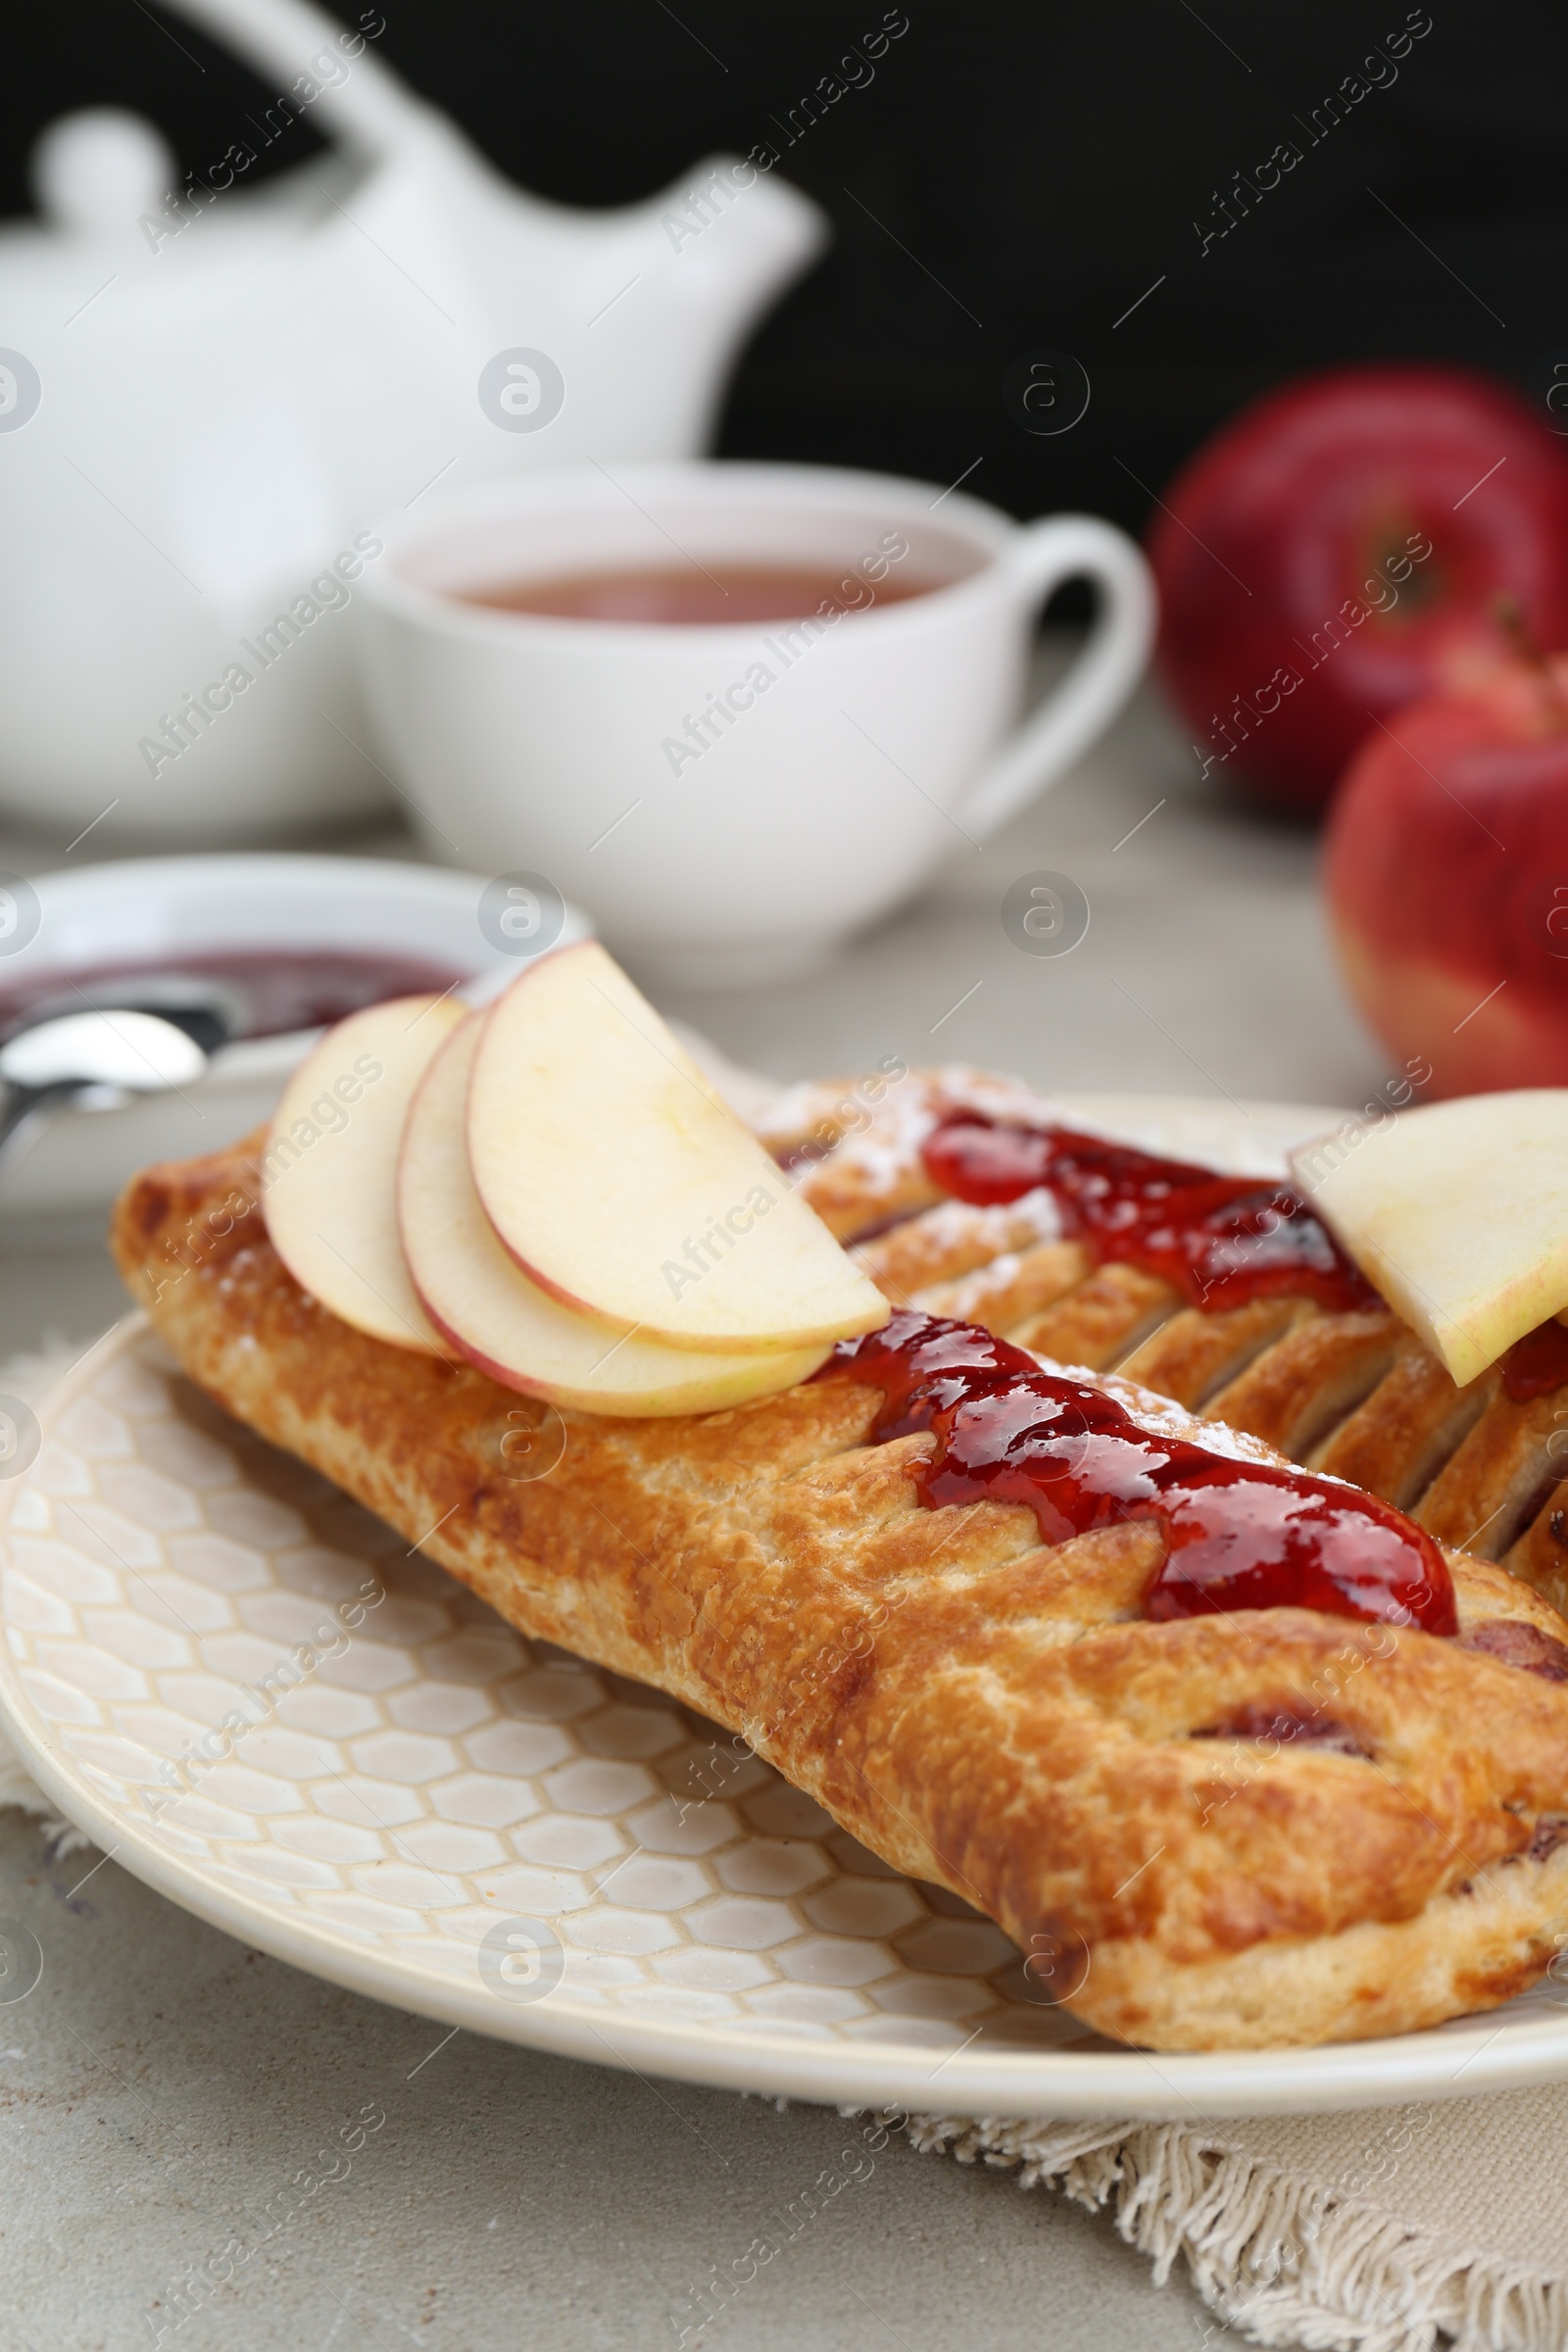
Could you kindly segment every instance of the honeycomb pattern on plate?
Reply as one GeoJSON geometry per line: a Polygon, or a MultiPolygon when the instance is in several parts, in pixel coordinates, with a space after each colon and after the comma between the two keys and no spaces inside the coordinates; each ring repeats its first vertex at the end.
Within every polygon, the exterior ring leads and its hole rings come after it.
{"type": "Polygon", "coordinates": [[[484,1979],[482,1938],[512,1916],[544,1920],[560,1940],[562,1972],[550,2001],[777,2034],[898,2043],[914,2049],[1103,2047],[1052,2000],[1048,1969],[1030,1968],[999,1929],[944,1890],[900,1878],[728,1736],[662,1694],[518,1636],[482,1602],[314,1472],[239,1428],[174,1371],[156,1340],[139,1329],[103,1348],[56,1413],[8,1511],[2,1607],[14,1677],[52,1741],[139,1844],[154,1842],[325,1942],[377,1947],[417,1979],[484,1979]]]}

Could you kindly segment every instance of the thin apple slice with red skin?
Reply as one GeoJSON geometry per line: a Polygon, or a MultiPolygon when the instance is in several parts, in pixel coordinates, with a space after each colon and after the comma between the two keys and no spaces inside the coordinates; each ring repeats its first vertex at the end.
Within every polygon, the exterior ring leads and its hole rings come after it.
{"type": "Polygon", "coordinates": [[[489,1011],[474,1060],[467,1104],[467,1156],[484,1210],[505,1248],[533,1283],[570,1308],[669,1347],[713,1353],[800,1350],[858,1335],[885,1323],[890,1307],[602,947],[585,941],[542,957],[525,969],[489,1011]]]}
{"type": "Polygon", "coordinates": [[[419,1305],[405,1261],[396,1222],[396,1172],[404,1116],[416,1087],[440,1043],[469,1010],[450,998],[419,996],[385,1001],[348,1016],[325,1035],[290,1078],[274,1115],[264,1164],[265,1206],[270,1239],[291,1274],[318,1302],[345,1323],[392,1345],[434,1354],[444,1346],[419,1305]]]}
{"type": "Polygon", "coordinates": [[[458,1352],[500,1383],[558,1405],[612,1416],[665,1416],[717,1410],[791,1387],[816,1369],[829,1351],[824,1346],[799,1352],[709,1356],[619,1334],[563,1305],[528,1280],[505,1251],[484,1214],[467,1163],[464,1111],[484,1016],[476,1014],[445,1040],[420,1081],[404,1125],[398,1176],[398,1208],[402,1245],[416,1289],[429,1320],[458,1352]]]}

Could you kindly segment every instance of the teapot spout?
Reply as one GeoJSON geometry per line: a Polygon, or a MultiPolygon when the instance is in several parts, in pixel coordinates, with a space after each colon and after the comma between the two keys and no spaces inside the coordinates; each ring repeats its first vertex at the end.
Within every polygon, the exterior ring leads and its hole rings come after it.
{"type": "Polygon", "coordinates": [[[832,230],[823,210],[778,174],[747,159],[723,154],[708,158],[644,208],[659,248],[661,292],[707,350],[714,412],[732,362],[760,317],[824,251],[832,230]]]}

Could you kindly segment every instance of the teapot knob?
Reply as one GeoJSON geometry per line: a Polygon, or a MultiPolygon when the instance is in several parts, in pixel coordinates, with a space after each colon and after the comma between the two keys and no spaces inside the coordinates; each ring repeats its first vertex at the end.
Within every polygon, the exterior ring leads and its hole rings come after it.
{"type": "Polygon", "coordinates": [[[122,236],[133,229],[143,213],[160,210],[177,172],[173,153],[158,128],[139,115],[115,108],[89,108],[66,114],[45,128],[35,143],[28,163],[33,199],[55,227],[74,235],[101,237],[122,236]]]}

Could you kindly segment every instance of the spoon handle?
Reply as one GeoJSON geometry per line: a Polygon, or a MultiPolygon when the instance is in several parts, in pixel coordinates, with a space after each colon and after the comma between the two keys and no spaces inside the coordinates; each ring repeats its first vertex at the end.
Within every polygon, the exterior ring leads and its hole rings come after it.
{"type": "Polygon", "coordinates": [[[9,1156],[12,1144],[17,1134],[33,1112],[51,1102],[61,1102],[79,1091],[79,1083],[43,1087],[30,1087],[12,1083],[6,1090],[4,1104],[0,1111],[0,1165],[9,1156]]]}

